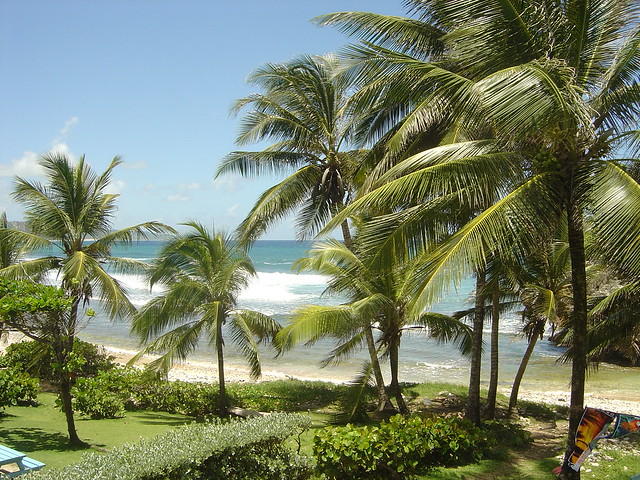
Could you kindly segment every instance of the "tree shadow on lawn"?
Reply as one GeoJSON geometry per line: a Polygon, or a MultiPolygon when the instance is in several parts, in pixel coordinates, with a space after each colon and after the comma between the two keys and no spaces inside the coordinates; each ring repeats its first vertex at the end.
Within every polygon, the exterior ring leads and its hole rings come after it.
{"type": "Polygon", "coordinates": [[[8,446],[16,450],[26,453],[45,450],[60,452],[83,450],[87,447],[75,446],[69,443],[68,436],[58,432],[46,431],[36,427],[24,427],[0,431],[0,443],[8,446]]]}
{"type": "MultiPolygon", "coordinates": [[[[155,425],[180,426],[192,423],[202,423],[206,421],[206,419],[199,417],[186,417],[176,418],[176,415],[163,412],[128,412],[127,415],[132,417],[136,423],[148,425],[155,425]]],[[[123,418],[126,420],[127,416],[123,418]]]]}

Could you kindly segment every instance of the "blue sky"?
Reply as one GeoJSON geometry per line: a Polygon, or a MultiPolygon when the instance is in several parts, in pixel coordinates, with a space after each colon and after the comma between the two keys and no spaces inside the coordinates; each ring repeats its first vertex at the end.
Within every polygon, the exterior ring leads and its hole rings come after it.
{"type": "MultiPolygon", "coordinates": [[[[33,180],[41,179],[36,164],[37,156],[53,149],[77,158],[84,153],[91,167],[101,173],[115,155],[121,155],[126,162],[115,170],[111,190],[120,194],[118,213],[113,225],[119,228],[154,219],[174,226],[190,218],[231,231],[250,209],[260,193],[275,182],[275,178],[254,180],[228,176],[212,181],[219,160],[235,148],[234,142],[239,120],[228,114],[233,101],[256,90],[245,81],[251,71],[263,63],[286,61],[302,53],[321,54],[338,50],[350,40],[333,28],[319,28],[308,21],[315,16],[329,12],[353,10],[402,15],[401,0],[236,0],[232,2],[213,0],[0,0],[0,211],[5,210],[10,220],[21,220],[23,210],[10,197],[15,174],[33,180]]],[[[294,239],[294,228],[289,220],[272,228],[264,239],[294,239]]]]}

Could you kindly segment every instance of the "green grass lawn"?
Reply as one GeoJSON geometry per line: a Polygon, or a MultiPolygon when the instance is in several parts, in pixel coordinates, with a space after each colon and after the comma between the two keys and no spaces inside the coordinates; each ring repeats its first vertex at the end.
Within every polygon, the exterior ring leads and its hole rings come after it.
{"type": "MultiPolygon", "coordinates": [[[[39,397],[40,405],[36,407],[8,407],[0,418],[0,443],[20,451],[52,467],[60,467],[78,462],[85,452],[107,450],[125,443],[135,443],[142,437],[152,437],[176,426],[195,422],[194,417],[157,412],[127,412],[126,418],[95,420],[77,418],[76,424],[80,438],[94,446],[92,450],[69,446],[64,415],[55,405],[56,395],[42,392],[39,397]]],[[[556,477],[550,472],[559,462],[552,456],[540,455],[535,446],[526,451],[509,450],[495,459],[453,469],[437,469],[419,479],[450,480],[492,479],[501,480],[552,480],[556,477]]],[[[583,467],[582,478],[594,478],[627,479],[640,471],[640,434],[631,434],[626,449],[611,449],[605,443],[599,444],[595,454],[586,461],[583,467]]],[[[331,409],[322,407],[325,401],[316,404],[321,408],[304,410],[312,418],[312,428],[300,437],[301,454],[312,455],[313,437],[317,430],[325,427],[331,419],[331,409]]],[[[406,392],[408,399],[414,398],[420,406],[421,399],[435,397],[443,390],[462,396],[466,393],[462,387],[442,383],[434,384],[407,385],[406,392]]],[[[532,412],[533,417],[544,419],[554,414],[547,405],[525,405],[527,410],[532,412]]],[[[268,401],[281,401],[283,385],[277,384],[277,392],[271,392],[271,387],[262,385],[270,393],[268,401]]],[[[322,385],[313,385],[308,396],[315,398],[320,394],[316,391],[322,385]]],[[[250,396],[265,396],[264,391],[254,386],[250,396]]],[[[296,439],[291,439],[290,447],[298,449],[296,439]]],[[[303,398],[306,405],[311,401],[304,396],[295,395],[297,399],[303,398]]],[[[333,395],[332,388],[327,387],[327,395],[333,395]]],[[[303,385],[293,386],[300,389],[303,385]]]]}
{"type": "MultiPolygon", "coordinates": [[[[68,444],[67,428],[64,415],[55,405],[56,395],[49,393],[41,393],[38,398],[40,405],[36,407],[8,407],[0,418],[0,443],[14,449],[26,453],[31,457],[53,467],[59,467],[77,462],[88,449],[73,447],[68,444]]],[[[90,420],[76,417],[76,426],[80,438],[91,444],[94,448],[107,450],[125,443],[134,443],[142,437],[151,437],[178,425],[195,422],[194,417],[157,412],[127,412],[126,418],[116,419],[90,420]]]]}

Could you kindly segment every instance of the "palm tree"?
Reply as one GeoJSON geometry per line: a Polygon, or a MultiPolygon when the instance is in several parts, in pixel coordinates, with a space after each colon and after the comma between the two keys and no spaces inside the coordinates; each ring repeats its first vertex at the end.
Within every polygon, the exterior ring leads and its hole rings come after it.
{"type": "Polygon", "coordinates": [[[406,307],[412,295],[404,289],[411,283],[407,281],[412,275],[411,265],[400,262],[384,262],[379,258],[370,259],[363,255],[354,252],[336,240],[327,240],[317,244],[310,252],[309,257],[301,259],[296,263],[299,269],[310,269],[330,276],[328,291],[349,296],[349,302],[336,306],[309,306],[296,312],[290,325],[286,326],[278,335],[278,344],[288,347],[301,341],[312,342],[327,336],[337,338],[340,342],[327,361],[336,361],[352,353],[363,341],[363,330],[372,325],[380,332],[377,342],[379,351],[389,358],[391,378],[389,390],[395,398],[400,412],[407,413],[408,409],[403,398],[399,378],[399,353],[402,336],[406,332],[423,332],[440,341],[452,341],[457,343],[464,352],[468,351],[470,343],[470,329],[457,320],[442,314],[426,313],[415,315],[406,307]]]}
{"type": "Polygon", "coordinates": [[[553,241],[539,237],[541,248],[518,265],[511,265],[511,274],[515,286],[514,290],[519,296],[523,306],[522,316],[524,321],[523,332],[527,338],[528,343],[513,382],[509,401],[508,414],[510,416],[517,403],[518,395],[521,382],[538,340],[544,335],[547,325],[570,325],[571,303],[571,282],[568,246],[565,235],[565,240],[557,239],[553,241]]]}
{"type": "MultiPolygon", "coordinates": [[[[241,145],[259,141],[276,141],[262,151],[238,151],[230,153],[218,168],[216,176],[226,173],[239,173],[246,176],[270,173],[289,175],[280,182],[263,193],[238,229],[240,242],[247,245],[261,236],[273,223],[295,211],[299,239],[306,239],[316,232],[334,215],[349,203],[357,185],[362,182],[363,172],[359,172],[358,167],[366,152],[353,148],[357,122],[348,101],[353,85],[339,71],[340,64],[335,54],[320,57],[303,56],[286,63],[271,63],[257,69],[249,78],[250,82],[264,89],[264,94],[255,94],[237,101],[235,108],[236,113],[249,106],[253,109],[245,114],[237,141],[241,145]]],[[[373,333],[365,328],[368,349],[379,390],[383,389],[382,376],[375,351],[373,333]]],[[[352,246],[352,236],[347,217],[340,224],[344,241],[348,248],[352,246]]]]}
{"type": "MultiPolygon", "coordinates": [[[[66,365],[77,330],[81,305],[87,305],[92,297],[96,296],[101,301],[109,317],[126,317],[134,313],[135,309],[129,300],[124,286],[106,271],[107,264],[115,270],[125,270],[142,267],[140,263],[111,256],[111,248],[118,242],[129,243],[138,238],[170,231],[169,227],[157,222],[148,222],[119,230],[112,230],[112,218],[115,212],[117,195],[105,193],[110,181],[112,170],[122,162],[116,156],[101,176],[94,173],[83,156],[75,164],[63,154],[51,153],[42,156],[39,162],[49,182],[45,185],[17,177],[13,197],[25,206],[25,217],[31,231],[27,233],[13,230],[4,232],[10,240],[20,241],[28,250],[48,245],[54,249],[54,253],[45,257],[18,263],[4,268],[0,272],[4,276],[18,279],[27,277],[32,273],[55,272],[66,295],[73,300],[65,321],[64,334],[54,348],[60,365],[66,365]]],[[[71,402],[71,379],[60,369],[60,383],[61,399],[67,422],[71,443],[83,444],[76,433],[71,402]]]]}
{"type": "MultiPolygon", "coordinates": [[[[533,247],[528,230],[553,226],[565,215],[571,260],[573,305],[572,386],[568,443],[572,446],[583,409],[586,367],[587,303],[584,212],[587,207],[595,219],[595,232],[605,246],[623,256],[632,246],[625,239],[638,234],[638,223],[624,224],[619,219],[638,211],[639,203],[633,179],[619,166],[625,151],[637,151],[640,92],[638,50],[640,42],[639,5],[633,1],[572,2],[568,1],[503,2],[495,0],[466,0],[455,2],[406,0],[407,5],[434,28],[446,32],[444,53],[448,56],[436,64],[370,45],[359,48],[378,67],[375,74],[401,72],[400,79],[411,73],[429,81],[434,101],[421,103],[412,116],[423,118],[443,107],[435,101],[445,96],[449,115],[475,119],[474,125],[491,124],[496,137],[483,143],[484,154],[460,154],[478,142],[460,142],[444,150],[431,151],[431,166],[425,162],[423,153],[405,161],[404,171],[410,164],[413,174],[398,178],[403,166],[395,171],[396,179],[341,213],[329,227],[361,209],[368,210],[378,202],[391,206],[434,191],[449,192],[483,182],[487,174],[509,179],[510,188],[503,192],[502,198],[462,228],[434,254],[424,256],[424,269],[416,277],[418,290],[422,292],[414,306],[419,309],[440,293],[453,279],[486,262],[487,248],[505,250],[512,241],[523,251],[533,247]],[[457,173],[446,179],[438,165],[446,165],[457,173]],[[620,209],[624,210],[622,217],[612,214],[620,209]],[[422,168],[415,166],[422,159],[422,168]]],[[[562,475],[567,479],[580,477],[565,463],[562,475]]],[[[640,259],[634,252],[628,259],[637,263],[640,259]]]]}
{"type": "Polygon", "coordinates": [[[184,360],[195,349],[201,337],[205,337],[215,349],[218,364],[219,394],[218,410],[220,415],[227,416],[227,404],[224,368],[224,335],[229,336],[249,363],[251,376],[257,378],[261,373],[258,343],[273,338],[281,326],[270,317],[255,311],[237,308],[237,296],[256,273],[250,259],[243,250],[235,246],[223,233],[212,233],[199,223],[191,221],[184,224],[191,230],[177,236],[162,248],[159,256],[154,262],[149,273],[150,286],[161,285],[166,288],[161,294],[150,301],[134,316],[131,329],[147,345],[136,358],[147,352],[161,352],[162,356],[148,366],[166,372],[175,360],[184,360]]]}
{"type": "MultiPolygon", "coordinates": [[[[253,71],[248,81],[263,89],[265,93],[252,95],[237,101],[234,110],[238,112],[248,107],[253,108],[244,115],[236,142],[241,145],[262,141],[276,142],[260,151],[236,151],[229,154],[218,168],[216,176],[228,173],[238,173],[244,176],[271,174],[289,175],[280,182],[263,193],[239,228],[242,243],[249,243],[260,237],[276,221],[295,211],[299,239],[307,239],[348,202],[356,181],[355,174],[361,152],[351,149],[354,132],[354,120],[348,105],[350,86],[345,77],[338,74],[339,65],[335,55],[327,55],[320,57],[303,56],[286,63],[270,63],[253,71]]],[[[348,246],[352,240],[346,219],[342,224],[344,239],[348,246]]]]}

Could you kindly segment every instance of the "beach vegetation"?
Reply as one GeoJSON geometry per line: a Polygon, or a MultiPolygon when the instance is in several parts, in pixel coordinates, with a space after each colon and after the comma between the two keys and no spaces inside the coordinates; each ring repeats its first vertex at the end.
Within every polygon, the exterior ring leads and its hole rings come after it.
{"type": "MultiPolygon", "coordinates": [[[[353,87],[346,76],[339,74],[340,62],[335,54],[322,56],[301,56],[287,62],[264,64],[249,75],[248,82],[264,90],[236,101],[233,110],[237,114],[245,109],[236,142],[239,146],[265,141],[274,143],[259,151],[235,151],[228,154],[217,168],[216,176],[231,173],[249,177],[275,174],[287,176],[262,194],[237,230],[242,243],[251,243],[265,233],[271,225],[290,214],[295,214],[298,239],[309,239],[353,197],[358,183],[356,171],[364,152],[353,148],[356,119],[348,104],[353,87]]],[[[341,222],[344,241],[348,245],[352,244],[348,221],[341,222]]]]}
{"type": "Polygon", "coordinates": [[[71,303],[68,310],[56,318],[53,331],[40,330],[40,339],[51,344],[54,353],[61,403],[67,417],[69,438],[72,443],[84,445],[77,434],[73,414],[71,392],[73,381],[70,365],[78,360],[73,353],[74,340],[81,323],[92,316],[93,311],[87,310],[83,321],[81,308],[88,305],[92,298],[100,299],[109,318],[126,318],[136,310],[122,284],[106,270],[107,265],[114,271],[130,271],[143,268],[141,262],[111,256],[111,250],[116,242],[130,243],[137,239],[145,239],[152,235],[174,231],[169,226],[152,221],[118,230],[112,230],[112,220],[116,210],[117,194],[107,193],[113,170],[123,162],[116,156],[101,175],[93,171],[82,155],[76,162],[63,153],[48,153],[41,156],[38,162],[44,173],[47,182],[43,183],[16,177],[13,198],[23,205],[29,232],[9,229],[3,230],[2,235],[9,241],[18,242],[30,250],[47,247],[53,252],[47,255],[8,266],[0,270],[1,276],[18,279],[54,272],[62,290],[71,303]]]}
{"type": "Polygon", "coordinates": [[[483,432],[470,422],[454,417],[442,417],[422,418],[418,416],[405,416],[397,415],[375,426],[354,426],[350,424],[343,427],[329,427],[317,432],[314,438],[314,452],[317,462],[317,469],[328,478],[336,479],[349,477],[377,479],[393,479],[414,478],[419,474],[424,474],[438,466],[452,467],[475,462],[487,456],[496,444],[494,438],[487,431],[483,432]]]}
{"type": "Polygon", "coordinates": [[[31,377],[28,373],[24,372],[17,368],[2,368],[0,371],[0,414],[5,407],[10,405],[27,404],[35,404],[40,385],[38,379],[31,377]]]}
{"type": "MultiPolygon", "coordinates": [[[[416,256],[424,269],[414,277],[420,294],[413,306],[421,311],[457,279],[483,267],[492,251],[526,253],[535,249],[530,232],[553,228],[564,221],[568,234],[572,292],[571,403],[567,443],[572,446],[583,411],[588,348],[588,310],[585,238],[588,220],[593,235],[606,254],[629,264],[628,270],[636,270],[639,258],[635,243],[627,240],[638,237],[638,183],[624,166],[634,163],[632,155],[638,151],[638,5],[635,1],[509,3],[508,9],[488,1],[470,0],[457,2],[417,1],[406,2],[413,14],[427,21],[442,43],[441,55],[425,60],[411,51],[393,51],[384,47],[388,31],[380,20],[374,30],[354,17],[340,23],[347,32],[382,40],[379,45],[368,43],[352,48],[361,72],[371,73],[372,82],[396,84],[407,78],[419,78],[422,84],[404,84],[408,91],[423,90],[427,94],[407,118],[414,120],[403,129],[419,128],[439,113],[465,124],[472,135],[465,138],[452,129],[452,141],[408,158],[388,171],[383,185],[347,207],[333,219],[330,229],[358,211],[374,211],[377,204],[397,209],[442,195],[469,196],[476,185],[491,185],[488,174],[505,181],[502,195],[436,249],[425,249],[416,256]],[[538,152],[545,151],[549,161],[539,162],[538,152]]],[[[564,469],[563,478],[579,478],[579,473],[564,469]]],[[[410,35],[412,22],[400,30],[410,35]]]]}
{"type": "MultiPolygon", "coordinates": [[[[432,312],[414,315],[407,307],[413,293],[404,289],[413,273],[411,267],[397,260],[370,258],[336,240],[328,240],[316,243],[310,250],[307,257],[297,260],[295,267],[298,271],[311,270],[328,276],[327,293],[340,294],[349,298],[349,302],[336,306],[304,306],[294,313],[291,323],[280,331],[276,340],[280,349],[287,349],[300,342],[312,343],[324,337],[331,337],[337,339],[337,344],[323,363],[327,365],[336,362],[354,353],[363,344],[365,327],[379,331],[376,348],[377,354],[389,360],[391,376],[389,390],[401,413],[409,413],[403,396],[399,376],[399,355],[402,336],[407,332],[422,333],[443,342],[448,341],[458,345],[463,352],[469,352],[471,332],[468,327],[453,317],[432,312]]],[[[354,383],[354,390],[363,393],[371,375],[370,369],[365,366],[363,375],[354,383]]],[[[363,401],[356,395],[353,404],[347,412],[347,421],[359,410],[358,404],[363,401]]]]}
{"type": "Polygon", "coordinates": [[[237,347],[248,363],[252,379],[261,376],[259,344],[271,342],[280,328],[279,323],[270,317],[259,312],[237,307],[237,298],[241,290],[246,287],[250,278],[257,274],[247,253],[222,232],[211,232],[198,222],[187,222],[188,232],[177,235],[163,247],[158,257],[151,266],[148,273],[150,287],[161,286],[165,289],[145,305],[133,316],[131,330],[146,346],[130,363],[148,352],[160,353],[160,357],[148,364],[148,368],[166,373],[174,362],[186,359],[203,336],[214,349],[218,370],[218,413],[226,417],[228,404],[224,366],[224,352],[225,338],[230,339],[237,347]]]}
{"type": "Polygon", "coordinates": [[[95,452],[85,455],[81,461],[71,466],[59,468],[49,468],[27,475],[26,479],[55,480],[91,480],[125,478],[129,480],[160,480],[168,478],[195,479],[199,478],[254,479],[262,480],[283,479],[302,480],[311,476],[313,470],[310,458],[299,455],[284,444],[290,437],[298,435],[310,425],[306,417],[289,414],[274,414],[270,416],[245,420],[209,421],[176,427],[152,438],[116,447],[107,453],[95,452]]]}
{"type": "MultiPolygon", "coordinates": [[[[361,116],[350,106],[350,97],[356,85],[340,71],[341,63],[335,54],[322,56],[302,56],[285,63],[270,63],[256,69],[249,78],[249,82],[261,88],[264,93],[256,93],[237,101],[234,110],[238,113],[247,107],[236,143],[242,145],[263,141],[276,142],[261,151],[235,151],[226,156],[218,168],[216,176],[229,173],[251,176],[274,174],[287,176],[262,194],[236,232],[242,244],[250,244],[262,235],[275,222],[295,213],[298,239],[307,239],[317,232],[338,212],[351,201],[367,175],[361,164],[369,151],[354,148],[361,116]]],[[[363,333],[370,361],[370,368],[376,383],[380,410],[392,408],[387,395],[371,328],[363,324],[363,333]]],[[[343,240],[348,248],[354,247],[349,218],[344,218],[340,223],[343,240]]]]}
{"type": "MultiPolygon", "coordinates": [[[[50,345],[32,340],[11,343],[0,357],[0,367],[16,367],[41,380],[55,381],[55,362],[54,353],[50,345]]],[[[74,365],[79,367],[73,370],[72,374],[77,377],[96,376],[99,372],[112,369],[116,366],[113,356],[107,354],[103,347],[75,338],[73,348],[74,354],[77,360],[74,365]]]]}

